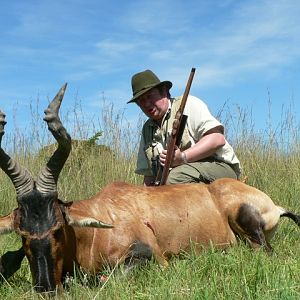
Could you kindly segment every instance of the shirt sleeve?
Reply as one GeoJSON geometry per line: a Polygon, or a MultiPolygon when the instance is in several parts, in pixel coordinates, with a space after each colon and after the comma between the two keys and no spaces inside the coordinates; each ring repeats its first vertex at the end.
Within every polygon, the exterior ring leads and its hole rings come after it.
{"type": "Polygon", "coordinates": [[[188,117],[188,128],[193,139],[195,143],[201,139],[205,133],[211,129],[219,126],[223,126],[210,112],[207,106],[203,101],[196,97],[190,95],[187,100],[184,112],[188,117]]]}

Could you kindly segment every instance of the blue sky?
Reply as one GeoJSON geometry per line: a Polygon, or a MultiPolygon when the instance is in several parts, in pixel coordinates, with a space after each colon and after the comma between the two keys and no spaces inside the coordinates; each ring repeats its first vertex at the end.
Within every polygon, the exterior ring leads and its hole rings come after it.
{"type": "Polygon", "coordinates": [[[19,0],[9,1],[1,1],[0,21],[0,109],[6,112],[8,121],[17,110],[18,122],[24,125],[27,121],[28,106],[37,98],[43,109],[65,81],[69,83],[62,109],[66,110],[74,105],[75,98],[80,98],[86,115],[100,114],[103,97],[120,109],[125,109],[125,114],[128,119],[134,121],[139,111],[135,105],[126,105],[126,101],[131,98],[131,77],[134,73],[150,68],[163,80],[173,81],[172,95],[182,94],[191,68],[196,66],[196,73],[190,93],[202,98],[214,113],[220,110],[225,103],[234,110],[237,105],[244,109],[250,109],[258,130],[266,125],[264,121],[268,115],[268,99],[271,98],[271,114],[275,121],[280,118],[283,107],[292,101],[295,105],[295,112],[299,117],[300,71],[300,2],[296,0],[250,0],[237,1],[225,0],[197,0],[185,1],[177,0],[127,1],[65,0],[19,0]]]}

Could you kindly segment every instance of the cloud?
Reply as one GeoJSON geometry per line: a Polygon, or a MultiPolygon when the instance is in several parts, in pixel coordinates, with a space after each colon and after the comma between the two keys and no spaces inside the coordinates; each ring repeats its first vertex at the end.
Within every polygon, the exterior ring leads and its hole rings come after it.
{"type": "Polygon", "coordinates": [[[300,6],[294,1],[277,1],[276,4],[272,1],[257,1],[252,4],[248,1],[235,8],[232,18],[226,25],[216,31],[216,34],[207,33],[203,35],[203,40],[195,40],[190,42],[190,44],[194,43],[193,50],[185,49],[185,52],[180,54],[184,57],[190,57],[190,61],[195,61],[200,65],[203,70],[202,76],[203,82],[206,86],[214,85],[222,83],[227,84],[241,78],[248,73],[261,72],[268,76],[274,76],[274,70],[285,67],[299,59],[300,53],[300,34],[299,36],[300,25],[298,18],[300,11],[300,6]]]}
{"type": "Polygon", "coordinates": [[[132,74],[146,68],[152,68],[162,79],[171,79],[174,83],[174,89],[183,90],[191,67],[197,67],[197,79],[194,84],[199,87],[233,85],[237,82],[258,73],[265,77],[277,76],[282,69],[297,63],[300,55],[300,24],[298,20],[300,5],[295,1],[248,1],[193,1],[187,2],[166,0],[131,1],[120,3],[120,7],[114,8],[107,2],[104,7],[96,1],[74,1],[71,14],[64,14],[69,8],[66,2],[43,1],[38,4],[34,1],[24,4],[10,4],[10,11],[16,21],[3,32],[6,39],[0,40],[0,62],[2,69],[0,74],[4,78],[10,75],[18,82],[25,81],[32,96],[36,94],[35,86],[46,85],[46,81],[58,82],[62,79],[90,87],[95,86],[87,97],[96,96],[100,88],[113,98],[121,99],[130,97],[130,78],[132,74]],[[125,97],[118,95],[122,89],[125,97]],[[26,79],[32,76],[32,83],[26,79]]]}
{"type": "Polygon", "coordinates": [[[106,39],[96,43],[96,47],[103,53],[110,56],[119,56],[125,53],[125,54],[132,51],[132,50],[136,49],[137,45],[132,44],[134,43],[126,42],[121,42],[115,41],[111,39],[106,39]]]}
{"type": "MultiPolygon", "coordinates": [[[[126,11],[121,18],[121,22],[127,27],[131,29],[133,32],[143,34],[148,36],[154,34],[161,37],[165,35],[177,35],[188,29],[187,26],[186,15],[184,12],[185,4],[180,1],[163,0],[165,1],[157,0],[151,1],[131,1],[128,6],[126,11]]],[[[200,2],[197,6],[201,6],[200,2]]]]}

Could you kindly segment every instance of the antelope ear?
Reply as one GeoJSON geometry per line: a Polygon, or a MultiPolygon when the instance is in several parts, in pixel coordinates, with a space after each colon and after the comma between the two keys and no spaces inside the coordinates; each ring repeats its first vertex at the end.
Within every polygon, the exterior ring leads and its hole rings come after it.
{"type": "Polygon", "coordinates": [[[85,227],[100,228],[113,228],[115,227],[111,224],[106,223],[93,217],[89,216],[88,212],[84,211],[79,211],[77,208],[76,210],[72,208],[72,203],[65,203],[64,208],[65,216],[67,223],[71,226],[85,227]]]}
{"type": "Polygon", "coordinates": [[[14,231],[14,212],[11,213],[5,216],[1,217],[0,218],[0,234],[10,233],[10,232],[14,231]]]}

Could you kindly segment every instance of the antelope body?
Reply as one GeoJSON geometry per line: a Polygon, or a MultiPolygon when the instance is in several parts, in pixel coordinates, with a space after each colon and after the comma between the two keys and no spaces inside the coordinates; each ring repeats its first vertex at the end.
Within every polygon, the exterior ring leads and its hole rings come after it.
{"type": "Polygon", "coordinates": [[[28,258],[34,285],[37,291],[42,292],[53,291],[60,286],[65,275],[72,272],[74,263],[91,273],[97,273],[107,266],[114,266],[119,263],[129,264],[137,260],[142,261],[153,257],[163,266],[167,266],[169,258],[183,251],[189,252],[192,241],[194,250],[200,252],[202,248],[211,244],[221,249],[237,243],[237,235],[247,240],[254,247],[264,247],[268,252],[272,249],[269,243],[275,231],[281,216],[289,217],[299,225],[300,217],[278,206],[264,193],[239,181],[231,179],[219,179],[208,185],[200,184],[192,184],[151,187],[138,186],[119,182],[108,185],[100,192],[91,198],[67,203],[59,200],[57,193],[57,179],[71,149],[71,139],[59,119],[58,112],[66,86],[63,86],[46,111],[45,121],[58,143],[58,148],[35,181],[28,171],[20,166],[7,155],[1,147],[1,140],[4,133],[4,114],[0,112],[0,165],[10,178],[14,185],[17,193],[18,208],[8,215],[0,218],[0,233],[15,231],[22,237],[22,248],[17,251],[4,254],[0,261],[0,272],[4,277],[8,277],[17,270],[24,256],[28,258]]]}

